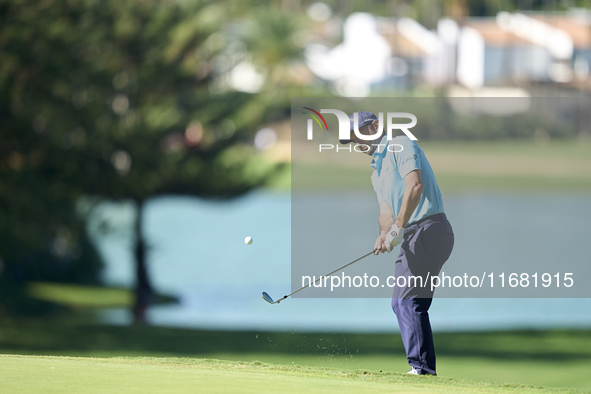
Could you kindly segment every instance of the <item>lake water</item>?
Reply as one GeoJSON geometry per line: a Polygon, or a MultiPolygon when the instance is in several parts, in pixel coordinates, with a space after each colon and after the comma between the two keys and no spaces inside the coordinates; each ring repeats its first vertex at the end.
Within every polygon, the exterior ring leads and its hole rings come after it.
{"type": "MultiPolygon", "coordinates": [[[[154,199],[146,207],[145,232],[150,246],[149,267],[154,287],[159,291],[178,296],[180,304],[151,307],[148,318],[155,325],[209,329],[312,331],[344,332],[351,331],[382,332],[397,331],[397,324],[388,298],[342,298],[338,299],[296,298],[287,300],[278,305],[270,305],[262,300],[260,292],[265,291],[275,298],[291,292],[291,195],[271,192],[257,192],[227,203],[177,197],[154,199]],[[248,247],[243,241],[248,234],[255,242],[248,247]]],[[[456,244],[451,261],[469,261],[487,244],[496,244],[494,253],[489,251],[486,258],[493,260],[508,254],[518,258],[525,253],[539,260],[564,259],[591,263],[590,253],[584,247],[590,234],[586,226],[591,222],[590,196],[586,194],[558,194],[463,193],[445,195],[446,212],[453,222],[456,244]],[[511,239],[520,239],[533,245],[525,248],[511,239]],[[501,231],[504,244],[495,237],[501,231]],[[486,234],[486,239],[478,238],[474,234],[486,234]]],[[[469,298],[436,298],[430,311],[434,331],[577,327],[591,327],[591,299],[469,298]]],[[[134,280],[130,231],[134,212],[130,204],[103,204],[97,209],[94,224],[99,218],[109,223],[114,230],[104,234],[91,230],[106,264],[103,275],[106,284],[132,287],[134,280]]],[[[131,320],[127,310],[112,309],[103,312],[103,319],[113,324],[127,324],[131,320]]],[[[335,269],[367,250],[351,247],[331,263],[335,269]]],[[[329,207],[339,196],[325,193],[321,196],[308,196],[329,207]]],[[[377,232],[377,220],[367,220],[367,232],[377,232]]],[[[354,197],[374,201],[371,195],[355,195],[354,197]]]]}

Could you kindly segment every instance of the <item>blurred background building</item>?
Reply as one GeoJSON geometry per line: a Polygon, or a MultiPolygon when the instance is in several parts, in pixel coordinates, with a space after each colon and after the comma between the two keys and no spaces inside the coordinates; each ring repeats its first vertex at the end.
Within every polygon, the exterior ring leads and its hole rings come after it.
{"type": "Polygon", "coordinates": [[[354,13],[342,19],[333,15],[330,7],[323,3],[313,3],[306,11],[315,20],[326,18],[317,29],[318,33],[307,46],[307,64],[318,78],[331,81],[339,94],[352,92],[339,90],[343,86],[362,86],[357,90],[351,87],[358,96],[363,96],[419,89],[426,90],[449,86],[459,86],[474,90],[489,87],[522,87],[533,93],[541,85],[552,88],[554,93],[563,90],[588,91],[591,42],[591,11],[580,8],[572,8],[562,11],[535,11],[527,10],[503,11],[491,16],[466,16],[454,19],[442,15],[431,29],[410,17],[380,16],[363,13],[354,13]],[[373,62],[379,64],[379,69],[366,67],[354,72],[354,63],[367,54],[373,54],[373,62]],[[342,33],[343,43],[331,48],[322,43],[339,41],[342,33]],[[348,67],[353,67],[349,75],[343,75],[348,67]],[[334,27],[342,25],[344,33],[334,27]],[[342,52],[342,58],[337,58],[336,52],[342,52]]]}

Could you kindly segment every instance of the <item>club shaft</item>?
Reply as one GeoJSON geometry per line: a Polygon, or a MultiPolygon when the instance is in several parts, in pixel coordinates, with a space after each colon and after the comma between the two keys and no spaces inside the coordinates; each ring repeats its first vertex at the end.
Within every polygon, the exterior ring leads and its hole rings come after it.
{"type": "Polygon", "coordinates": [[[328,277],[334,273],[343,269],[364,258],[375,252],[373,249],[372,251],[358,258],[343,266],[338,268],[323,276],[322,276],[315,281],[305,286],[304,286],[289,294],[284,296],[281,300],[282,300],[308,287],[312,284],[317,282],[321,280],[325,277],[328,277]]]}

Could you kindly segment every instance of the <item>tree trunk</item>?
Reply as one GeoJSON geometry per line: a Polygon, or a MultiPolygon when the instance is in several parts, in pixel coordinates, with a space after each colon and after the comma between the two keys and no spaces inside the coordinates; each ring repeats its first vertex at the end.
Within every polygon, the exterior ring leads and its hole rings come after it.
{"type": "Polygon", "coordinates": [[[146,245],[143,234],[142,225],[144,202],[143,200],[136,200],[135,240],[134,255],[135,259],[136,271],[135,303],[133,309],[134,324],[147,324],[146,312],[151,302],[152,296],[152,287],[150,283],[149,276],[146,264],[146,245]]]}

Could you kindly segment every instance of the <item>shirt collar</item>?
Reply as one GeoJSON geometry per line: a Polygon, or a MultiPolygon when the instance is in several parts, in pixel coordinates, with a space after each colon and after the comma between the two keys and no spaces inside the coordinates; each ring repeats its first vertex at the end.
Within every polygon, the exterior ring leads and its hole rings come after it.
{"type": "MultiPolygon", "coordinates": [[[[386,146],[384,146],[382,150],[381,148],[381,153],[379,148],[376,150],[372,156],[372,160],[371,164],[370,164],[373,169],[378,171],[378,175],[380,174],[382,166],[382,161],[385,156],[387,152],[387,148],[388,142],[386,139],[386,146]]],[[[384,140],[385,136],[383,136],[378,144],[382,144],[384,140]]]]}

